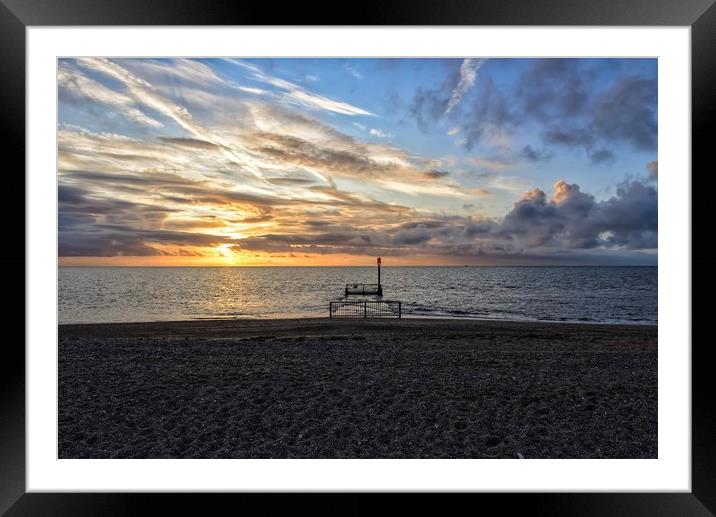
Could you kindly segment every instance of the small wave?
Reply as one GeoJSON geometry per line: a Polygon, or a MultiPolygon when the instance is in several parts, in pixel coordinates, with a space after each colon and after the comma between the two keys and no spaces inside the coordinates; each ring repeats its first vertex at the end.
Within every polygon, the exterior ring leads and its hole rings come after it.
{"type": "Polygon", "coordinates": [[[613,319],[607,318],[599,319],[584,317],[577,318],[544,316],[542,317],[531,317],[520,314],[512,314],[479,312],[454,309],[424,308],[424,309],[404,311],[404,315],[410,317],[417,317],[424,316],[438,318],[481,319],[479,320],[498,321],[533,322],[560,323],[577,323],[602,325],[657,325],[658,321],[652,321],[644,319],[613,319]]]}

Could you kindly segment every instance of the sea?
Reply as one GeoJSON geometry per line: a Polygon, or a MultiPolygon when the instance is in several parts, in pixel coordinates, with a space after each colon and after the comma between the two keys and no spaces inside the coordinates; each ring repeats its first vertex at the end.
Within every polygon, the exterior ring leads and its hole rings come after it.
{"type": "MultiPolygon", "coordinates": [[[[377,283],[376,267],[60,267],[58,277],[58,320],[60,324],[76,323],[127,322],[244,318],[328,317],[329,301],[343,298],[345,285],[351,283],[377,283]]],[[[463,267],[383,267],[381,274],[384,300],[401,300],[403,317],[477,318],[482,319],[608,323],[657,324],[657,267],[498,267],[467,266],[463,267]]]]}

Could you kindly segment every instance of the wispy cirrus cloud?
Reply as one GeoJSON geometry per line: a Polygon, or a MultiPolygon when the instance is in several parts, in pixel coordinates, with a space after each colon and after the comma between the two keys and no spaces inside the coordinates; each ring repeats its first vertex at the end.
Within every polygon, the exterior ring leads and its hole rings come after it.
{"type": "Polygon", "coordinates": [[[370,134],[376,137],[381,138],[389,138],[393,137],[393,135],[378,128],[371,128],[369,131],[370,134]]]}
{"type": "Polygon", "coordinates": [[[363,79],[363,75],[357,68],[353,66],[347,65],[345,68],[348,73],[353,77],[356,79],[361,80],[363,79]]]}
{"type": "Polygon", "coordinates": [[[453,90],[447,105],[445,113],[449,113],[461,101],[463,97],[472,87],[476,80],[478,71],[487,59],[466,58],[462,63],[460,69],[460,77],[459,81],[453,90]]]}
{"type": "Polygon", "coordinates": [[[57,77],[59,90],[69,99],[74,102],[84,102],[89,101],[113,107],[117,113],[135,122],[155,128],[163,127],[162,123],[148,115],[139,109],[136,101],[129,96],[113,90],[86,76],[79,70],[61,62],[58,68],[58,73],[57,77]]]}
{"type": "MultiPolygon", "coordinates": [[[[220,117],[218,125],[196,119],[191,111],[166,95],[168,85],[185,75],[190,92],[200,86],[218,96],[228,95],[223,79],[213,75],[203,80],[201,69],[179,61],[179,71],[173,61],[151,63],[147,77],[137,75],[148,65],[126,64],[105,59],[82,59],[61,68],[89,80],[82,86],[96,86],[91,100],[114,112],[130,106],[145,110],[167,124],[171,121],[183,132],[180,137],[159,133],[154,137],[132,137],[110,132],[97,133],[77,126],[61,125],[58,132],[58,170],[60,178],[61,252],[64,256],[169,255],[200,256],[213,253],[216,248],[270,232],[293,232],[307,229],[297,220],[311,218],[311,228],[332,226],[358,228],[366,225],[364,214],[370,209],[369,225],[391,224],[412,219],[412,208],[339,187],[335,181],[358,182],[372,187],[376,193],[398,191],[404,194],[468,198],[488,194],[479,188],[462,188],[443,173],[422,167],[423,160],[393,146],[359,141],[311,117],[280,106],[246,98],[233,100],[243,116],[229,125],[230,117],[220,117]],[[110,80],[116,89],[110,89],[84,75],[80,69],[110,80]],[[164,78],[161,72],[164,67],[172,71],[164,78]]],[[[76,82],[61,74],[60,90],[73,88],[76,82]]]]}
{"type": "Polygon", "coordinates": [[[310,92],[298,84],[276,77],[261,70],[258,66],[239,60],[227,58],[227,61],[249,71],[255,80],[268,84],[277,88],[283,92],[282,97],[290,103],[295,104],[313,109],[318,109],[351,116],[359,115],[374,116],[371,112],[344,102],[334,100],[327,97],[310,92]]]}

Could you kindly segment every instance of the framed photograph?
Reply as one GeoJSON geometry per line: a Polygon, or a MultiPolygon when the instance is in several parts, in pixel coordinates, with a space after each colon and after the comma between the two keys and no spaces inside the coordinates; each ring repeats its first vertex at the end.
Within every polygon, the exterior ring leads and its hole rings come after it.
{"type": "MultiPolygon", "coordinates": [[[[629,1],[607,6],[584,2],[506,3],[497,9],[460,1],[438,7],[424,1],[406,9],[390,3],[321,25],[289,11],[240,13],[219,4],[200,9],[180,3],[36,2],[2,1],[3,129],[17,166],[6,174],[25,219],[22,252],[5,252],[7,267],[24,271],[24,328],[24,350],[13,340],[3,370],[2,510],[9,515],[145,513],[161,492],[474,492],[519,511],[538,507],[551,516],[583,513],[709,515],[716,509],[712,415],[704,344],[692,339],[692,264],[711,266],[707,244],[692,252],[691,229],[709,218],[693,208],[709,188],[692,189],[692,169],[704,160],[713,119],[716,10],[711,0],[682,3],[629,1]]],[[[343,510],[373,513],[373,501],[352,497],[343,510]]]]}

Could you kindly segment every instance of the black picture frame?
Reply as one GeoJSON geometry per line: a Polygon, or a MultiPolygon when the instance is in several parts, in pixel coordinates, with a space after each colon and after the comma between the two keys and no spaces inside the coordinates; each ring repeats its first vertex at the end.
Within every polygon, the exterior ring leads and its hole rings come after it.
{"type": "MultiPolygon", "coordinates": [[[[716,0],[504,0],[489,2],[470,0],[432,2],[428,1],[366,0],[352,11],[346,4],[335,10],[298,3],[272,4],[177,0],[0,0],[0,128],[5,160],[6,214],[25,214],[24,191],[25,143],[25,31],[28,26],[61,25],[292,25],[548,25],[691,26],[692,62],[692,170],[704,169],[698,180],[699,189],[692,188],[692,236],[705,234],[710,218],[706,207],[713,175],[707,169],[716,114],[716,0]]],[[[692,489],[691,493],[521,494],[476,494],[469,506],[499,503],[501,511],[521,510],[540,515],[712,515],[716,510],[716,410],[710,394],[713,390],[708,355],[711,339],[697,340],[695,330],[702,327],[709,305],[695,303],[698,295],[709,296],[716,258],[707,239],[692,242],[692,275],[700,277],[692,292],[692,489]]],[[[207,513],[226,504],[235,494],[216,494],[211,496],[152,494],[42,494],[25,492],[25,365],[23,325],[16,338],[5,339],[0,368],[0,512],[9,515],[117,515],[150,513],[156,504],[166,512],[171,502],[184,512],[207,513]]],[[[6,294],[17,295],[5,307],[7,330],[25,320],[25,290],[17,271],[25,268],[25,228],[17,222],[5,231],[9,244],[4,245],[0,254],[6,273],[6,294]]],[[[384,507],[383,497],[353,495],[339,501],[332,497],[291,500],[290,505],[309,505],[314,513],[371,513],[384,507]]],[[[415,498],[423,511],[439,504],[440,514],[450,510],[445,501],[438,502],[415,498]]],[[[274,502],[268,503],[262,498],[263,511],[272,513],[274,502]]]]}

